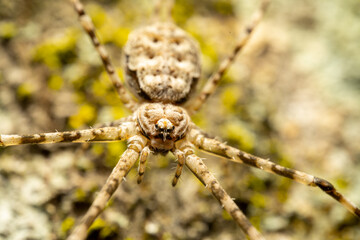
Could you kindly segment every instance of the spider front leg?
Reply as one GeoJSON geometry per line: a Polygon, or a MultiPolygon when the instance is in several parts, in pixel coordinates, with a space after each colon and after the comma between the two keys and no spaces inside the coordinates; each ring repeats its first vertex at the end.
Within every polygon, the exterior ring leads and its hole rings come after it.
{"type": "Polygon", "coordinates": [[[360,208],[358,207],[336,190],[333,184],[324,179],[296,170],[279,165],[267,160],[250,154],[229,146],[215,139],[206,137],[200,130],[193,128],[188,135],[188,140],[200,149],[228,158],[234,162],[243,163],[277,175],[286,177],[308,186],[318,187],[341,204],[352,213],[360,218],[360,208]]]}
{"type": "Polygon", "coordinates": [[[107,73],[109,77],[121,100],[127,108],[134,112],[138,108],[138,104],[127,91],[125,87],[117,74],[115,69],[105,48],[100,42],[96,35],[95,28],[91,19],[86,13],[82,4],[79,0],[71,0],[79,17],[80,23],[91,39],[92,42],[101,59],[107,73]]]}
{"type": "Polygon", "coordinates": [[[147,145],[141,152],[139,160],[138,175],[137,183],[140,184],[142,181],[144,176],[146,164],[146,159],[147,161],[148,156],[151,152],[150,148],[147,145]]]}
{"type": "Polygon", "coordinates": [[[107,127],[90,129],[71,131],[61,132],[45,133],[29,135],[0,135],[0,146],[6,146],[28,144],[46,144],[64,142],[79,142],[77,143],[86,142],[92,142],[124,140],[135,134],[135,123],[128,122],[120,125],[116,127],[107,127]]]}
{"type": "Polygon", "coordinates": [[[219,82],[227,70],[234,61],[236,57],[247,44],[255,29],[258,25],[262,18],[266,10],[270,0],[263,0],[258,10],[254,14],[250,22],[243,28],[242,33],[239,40],[235,46],[232,53],[225,59],[220,63],[218,70],[211,75],[200,93],[194,100],[189,102],[189,103],[186,107],[189,113],[192,114],[199,110],[202,105],[215,90],[219,82]]]}
{"type": "Polygon", "coordinates": [[[172,182],[172,186],[175,187],[181,175],[182,170],[185,163],[185,153],[182,151],[178,149],[176,149],[173,153],[175,156],[178,162],[177,167],[175,173],[175,175],[172,182]]]}
{"type": "Polygon", "coordinates": [[[250,222],[244,214],[239,208],[233,200],[225,191],[221,186],[215,177],[211,174],[206,166],[199,156],[198,158],[195,154],[191,154],[186,157],[186,165],[194,174],[205,186],[205,187],[210,189],[212,193],[219,201],[223,207],[233,218],[238,224],[244,232],[250,239],[255,240],[260,240],[265,239],[250,222]]]}
{"type": "Polygon", "coordinates": [[[81,240],[86,238],[88,228],[89,228],[97,217],[103,210],[111,197],[128,172],[132,167],[138,159],[141,152],[146,144],[148,140],[144,137],[140,135],[137,135],[129,139],[128,149],[123,153],[119,161],[113,170],[106,182],[97,196],[89,209],[79,224],[68,238],[68,240],[81,240]]]}

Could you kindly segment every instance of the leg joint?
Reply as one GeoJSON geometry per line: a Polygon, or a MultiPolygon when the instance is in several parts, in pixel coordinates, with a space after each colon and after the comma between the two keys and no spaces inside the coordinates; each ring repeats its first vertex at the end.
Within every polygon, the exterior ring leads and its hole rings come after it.
{"type": "Polygon", "coordinates": [[[334,186],[329,182],[326,180],[316,177],[314,177],[314,184],[324,191],[326,192],[330,192],[334,190],[335,190],[334,186]]]}

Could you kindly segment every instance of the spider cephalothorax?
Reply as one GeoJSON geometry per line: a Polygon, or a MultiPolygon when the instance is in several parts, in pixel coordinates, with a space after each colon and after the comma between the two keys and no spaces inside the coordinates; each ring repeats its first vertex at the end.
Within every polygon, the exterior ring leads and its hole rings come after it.
{"type": "MultiPolygon", "coordinates": [[[[138,184],[142,181],[145,170],[145,163],[148,156],[152,151],[156,153],[173,153],[178,162],[172,184],[176,185],[185,164],[195,175],[212,193],[219,201],[221,205],[233,218],[249,238],[257,240],[264,238],[250,222],[208,169],[201,158],[194,153],[194,147],[226,158],[232,161],[249,165],[274,174],[280,175],[309,186],[318,187],[339,202],[352,213],[360,217],[360,209],[341,194],[328,181],[300,171],[284,167],[268,160],[257,157],[232,147],[214,138],[210,138],[191,121],[189,116],[198,110],[209,96],[214,92],[221,78],[236,56],[248,42],[253,31],[259,22],[268,4],[268,0],[263,0],[260,8],[254,15],[249,25],[244,28],[243,34],[236,45],[231,55],[222,62],[219,68],[209,79],[197,97],[190,101],[189,97],[200,77],[200,55],[198,45],[190,36],[172,23],[157,22],[147,27],[140,28],[132,33],[124,50],[126,62],[125,69],[128,84],[132,91],[140,98],[137,102],[126,90],[115,70],[105,49],[100,43],[96,36],[94,27],[90,18],[85,12],[82,4],[77,0],[72,0],[83,27],[90,37],[116,90],[125,106],[133,112],[132,116],[111,122],[109,126],[66,132],[58,132],[28,135],[0,135],[0,146],[5,146],[25,144],[37,144],[67,142],[102,142],[127,140],[128,147],[123,154],[104,185],[80,223],[71,234],[68,239],[75,240],[85,239],[89,228],[105,207],[116,189],[135,163],[139,159],[138,184]],[[184,103],[181,107],[176,105],[184,103]]],[[[157,7],[162,6],[164,1],[159,0],[157,7]]],[[[155,14],[160,11],[156,7],[155,14]]]]}
{"type": "Polygon", "coordinates": [[[174,143],[184,137],[188,128],[189,122],[189,117],[185,109],[181,108],[181,107],[169,104],[151,103],[147,104],[143,104],[137,111],[137,122],[140,128],[142,133],[150,140],[150,147],[156,151],[166,152],[174,148],[174,143]]]}

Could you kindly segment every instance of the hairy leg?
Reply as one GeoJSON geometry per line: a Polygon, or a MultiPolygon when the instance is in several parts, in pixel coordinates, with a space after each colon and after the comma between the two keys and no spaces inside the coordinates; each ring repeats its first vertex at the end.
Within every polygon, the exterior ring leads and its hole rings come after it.
{"type": "Polygon", "coordinates": [[[6,146],[28,144],[44,144],[64,142],[85,142],[116,141],[128,139],[130,137],[135,134],[135,123],[125,123],[117,127],[109,127],[89,129],[63,132],[44,133],[29,135],[0,135],[0,146],[6,146]]]}
{"type": "Polygon", "coordinates": [[[212,193],[219,201],[223,207],[233,218],[241,228],[248,237],[252,240],[260,240],[265,239],[250,222],[229,195],[225,191],[221,186],[215,177],[211,174],[206,166],[203,162],[200,157],[199,157],[194,154],[191,154],[186,157],[186,165],[205,186],[206,188],[210,189],[212,193]]]}
{"type": "Polygon", "coordinates": [[[104,46],[99,43],[101,42],[97,39],[95,28],[90,17],[86,13],[82,4],[79,0],[71,0],[74,5],[75,9],[79,16],[80,22],[82,26],[89,36],[92,42],[102,61],[106,71],[109,77],[121,100],[127,108],[134,112],[138,108],[138,104],[128,92],[117,74],[115,69],[106,50],[104,46]]]}
{"type": "Polygon", "coordinates": [[[219,82],[223,76],[226,71],[234,61],[239,52],[245,47],[253,32],[261,20],[263,15],[266,10],[270,0],[263,0],[260,7],[256,13],[253,16],[249,24],[245,26],[239,40],[230,56],[229,56],[221,62],[220,66],[217,71],[212,74],[198,96],[194,100],[189,102],[186,107],[191,115],[192,114],[199,110],[202,105],[215,90],[219,82]]]}
{"type": "Polygon", "coordinates": [[[123,179],[131,168],[135,163],[139,157],[140,153],[146,144],[147,140],[144,136],[135,136],[130,139],[128,148],[123,154],[104,185],[80,223],[71,234],[68,238],[68,240],[81,240],[86,238],[88,229],[92,224],[97,217],[103,210],[111,197],[123,179]]]}
{"type": "Polygon", "coordinates": [[[175,187],[181,175],[182,170],[185,163],[185,153],[182,151],[178,149],[176,149],[173,153],[175,156],[178,162],[177,167],[175,173],[175,175],[172,182],[172,186],[174,186],[175,187]]]}
{"type": "Polygon", "coordinates": [[[144,176],[146,164],[146,161],[151,151],[147,145],[141,152],[139,160],[138,175],[137,183],[140,184],[142,181],[144,176]]]}
{"type": "Polygon", "coordinates": [[[335,188],[331,183],[324,179],[296,170],[279,165],[270,161],[250,154],[229,146],[215,139],[209,138],[198,129],[192,129],[188,135],[188,140],[200,149],[228,158],[235,162],[242,163],[261,169],[265,171],[292,179],[300,183],[314,187],[318,187],[340,203],[352,213],[359,217],[360,217],[360,208],[358,207],[346,198],[339,192],[335,188]]]}

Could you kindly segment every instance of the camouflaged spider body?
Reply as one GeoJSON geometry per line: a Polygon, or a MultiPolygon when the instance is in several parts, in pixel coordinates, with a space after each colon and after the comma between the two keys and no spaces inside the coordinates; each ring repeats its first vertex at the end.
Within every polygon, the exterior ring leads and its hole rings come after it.
{"type": "MultiPolygon", "coordinates": [[[[145,163],[150,153],[173,153],[178,163],[172,183],[175,187],[185,164],[194,174],[212,193],[219,201],[221,205],[232,217],[249,238],[258,240],[264,238],[250,222],[239,208],[232,198],[228,195],[208,169],[201,158],[194,154],[194,147],[224,157],[232,161],[245,164],[275,174],[289,178],[305,185],[319,188],[339,202],[352,213],[360,217],[360,209],[337,191],[333,185],[325,180],[300,171],[284,167],[268,160],[255,156],[232,147],[215,139],[210,138],[191,121],[190,116],[197,111],[215,90],[222,76],[248,41],[268,5],[268,1],[264,0],[250,22],[244,29],[243,34],[229,56],[221,62],[218,70],[214,72],[207,81],[204,87],[196,97],[188,101],[200,77],[200,54],[198,44],[187,34],[172,23],[164,22],[156,22],[150,25],[139,29],[130,34],[128,42],[124,49],[126,81],[130,89],[138,98],[138,102],[130,95],[117,74],[104,47],[100,44],[90,17],[85,13],[83,5],[77,0],[72,0],[80,19],[80,23],[89,36],[102,61],[115,89],[124,105],[133,112],[131,116],[111,123],[109,127],[102,127],[66,132],[45,133],[29,135],[0,135],[0,146],[5,146],[25,144],[38,144],[64,142],[97,142],[127,140],[128,146],[84,217],[68,238],[72,240],[85,239],[89,228],[103,210],[116,189],[135,163],[139,159],[138,178],[138,184],[142,181],[145,171],[145,163]]],[[[165,1],[158,1],[155,15],[159,12],[159,8],[165,1]]]]}
{"type": "Polygon", "coordinates": [[[197,82],[200,77],[200,63],[199,48],[197,42],[184,31],[172,23],[157,22],[157,23],[136,30],[130,34],[128,41],[124,49],[125,55],[126,80],[133,93],[144,100],[167,103],[172,103],[177,104],[185,102],[195,88],[197,82]]]}

